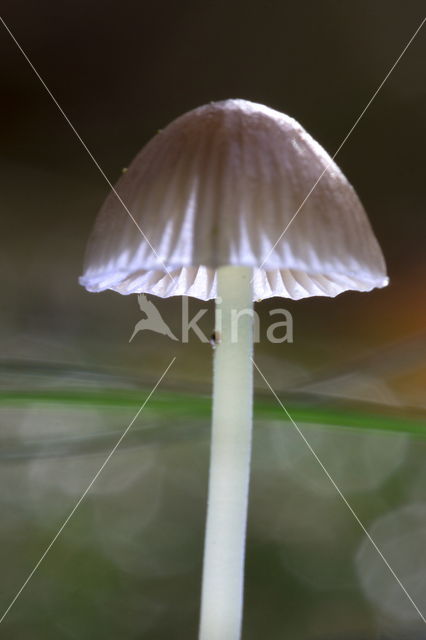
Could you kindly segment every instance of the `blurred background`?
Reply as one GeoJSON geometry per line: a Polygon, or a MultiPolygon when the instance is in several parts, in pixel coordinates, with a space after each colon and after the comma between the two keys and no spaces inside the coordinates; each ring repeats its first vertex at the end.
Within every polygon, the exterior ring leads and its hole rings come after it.
{"type": "MultiPolygon", "coordinates": [[[[0,637],[26,639],[110,638],[137,639],[196,638],[208,468],[211,347],[194,338],[186,345],[155,334],[141,333],[129,344],[129,337],[141,315],[135,296],[87,293],[78,284],[86,241],[98,210],[109,190],[105,181],[4,27],[0,24],[1,100],[0,206],[2,211],[0,354],[0,558],[1,564],[0,617],[172,357],[178,356],[153,402],[149,403],[32,580],[0,626],[0,637]]],[[[112,183],[141,147],[161,128],[181,113],[210,101],[238,97],[260,102],[295,117],[332,155],[423,19],[425,5],[422,1],[312,0],[299,4],[279,1],[81,2],[2,0],[2,16],[112,183]]],[[[256,345],[256,360],[420,608],[426,615],[426,438],[425,244],[426,30],[424,26],[336,159],[362,199],[388,263],[391,286],[368,294],[346,293],[333,300],[265,301],[256,306],[265,327],[270,308],[286,306],[294,321],[294,343],[256,345]]],[[[425,625],[262,382],[256,378],[257,405],[247,551],[244,640],[374,640],[426,638],[425,625]]],[[[174,332],[180,336],[181,300],[158,300],[158,308],[174,332]]],[[[200,324],[208,334],[213,324],[213,304],[200,324]]],[[[202,305],[190,300],[191,313],[202,305]]]]}

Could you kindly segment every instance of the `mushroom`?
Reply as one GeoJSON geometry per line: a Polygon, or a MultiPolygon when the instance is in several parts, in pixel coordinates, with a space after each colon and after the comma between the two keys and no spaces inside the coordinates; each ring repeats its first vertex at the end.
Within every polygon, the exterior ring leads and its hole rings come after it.
{"type": "Polygon", "coordinates": [[[346,290],[367,291],[388,284],[384,259],[364,210],[353,188],[324,149],[292,118],[260,104],[238,99],[211,103],[184,114],[158,133],[136,156],[101,209],[88,245],[85,268],[80,283],[90,291],[114,290],[122,294],[149,293],[162,297],[185,295],[205,300],[216,298],[216,318],[214,360],[211,452],[201,606],[200,640],[236,640],[240,637],[243,601],[243,579],[252,425],[252,394],[253,301],[275,296],[298,299],[310,296],[335,296],[346,290]]]}

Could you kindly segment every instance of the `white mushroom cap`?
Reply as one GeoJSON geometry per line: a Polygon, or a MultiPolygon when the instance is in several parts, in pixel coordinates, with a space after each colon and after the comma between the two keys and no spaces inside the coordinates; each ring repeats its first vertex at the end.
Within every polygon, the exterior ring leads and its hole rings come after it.
{"type": "Polygon", "coordinates": [[[138,154],[108,197],[99,214],[87,249],[85,269],[79,282],[90,291],[114,290],[124,294],[147,292],[159,296],[188,295],[207,300],[216,296],[216,269],[224,264],[254,267],[254,299],[281,296],[296,299],[314,295],[333,296],[347,290],[367,291],[388,284],[384,259],[365,212],[353,188],[328,154],[293,118],[264,106],[243,100],[227,100],[202,106],[179,117],[152,139],[138,154]],[[117,193],[133,216],[133,221],[118,198],[117,193]],[[307,198],[321,174],[321,179],[307,198]]]}

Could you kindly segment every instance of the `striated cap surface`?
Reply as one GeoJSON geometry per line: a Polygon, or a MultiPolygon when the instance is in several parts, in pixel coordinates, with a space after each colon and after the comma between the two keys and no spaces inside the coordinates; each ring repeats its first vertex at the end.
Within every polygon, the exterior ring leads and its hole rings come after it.
{"type": "Polygon", "coordinates": [[[111,191],[98,216],[88,245],[84,273],[79,282],[90,291],[114,290],[124,294],[147,292],[160,296],[189,295],[205,300],[216,296],[216,268],[225,265],[241,265],[254,267],[254,299],[281,296],[295,299],[316,295],[334,296],[346,290],[368,291],[387,284],[385,261],[365,212],[353,188],[328,154],[293,118],[264,106],[243,100],[228,100],[202,106],[179,117],[153,138],[138,154],[116,185],[116,191],[132,215],[132,219],[115,193],[111,191]]]}

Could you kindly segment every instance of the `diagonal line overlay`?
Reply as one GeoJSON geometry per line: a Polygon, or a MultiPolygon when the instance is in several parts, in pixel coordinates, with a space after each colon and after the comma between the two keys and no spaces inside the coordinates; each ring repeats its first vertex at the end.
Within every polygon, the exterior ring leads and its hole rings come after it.
{"type": "Polygon", "coordinates": [[[288,418],[314,457],[333,486],[361,529],[388,569],[391,574],[398,584],[422,620],[426,625],[426,619],[425,617],[388,561],[381,550],[368,531],[366,527],[360,519],[347,499],[340,489],[307,439],[300,428],[293,419],[268,381],[254,360],[252,359],[253,364],[255,368],[288,418]]]}
{"type": "Polygon", "coordinates": [[[81,144],[104,179],[118,200],[133,222],[159,262],[163,267],[173,283],[174,279],[167,267],[162,260],[125,203],[104,171],[95,157],[88,147],[67,115],[28,56],[2,17],[0,15],[0,20],[6,30],[15,44],[42,85],[81,144]]]}
{"type": "MultiPolygon", "coordinates": [[[[426,16],[421,22],[385,76],[348,132],[330,159],[334,160],[345,144],[383,87],[420,31],[426,21],[426,16]]],[[[262,269],[262,268],[278,244],[282,239],[310,196],[317,186],[325,174],[329,169],[328,165],[319,176],[314,184],[282,232],[277,240],[268,253],[258,269],[262,269]]]]}
{"type": "Polygon", "coordinates": [[[30,573],[0,618],[0,624],[2,623],[40,566],[55,543],[58,539],[73,516],[104,469],[142,411],[166,375],[176,359],[176,355],[171,361],[131,421],[126,428],[89,484],[72,509],[51,541],[30,573]]]}

